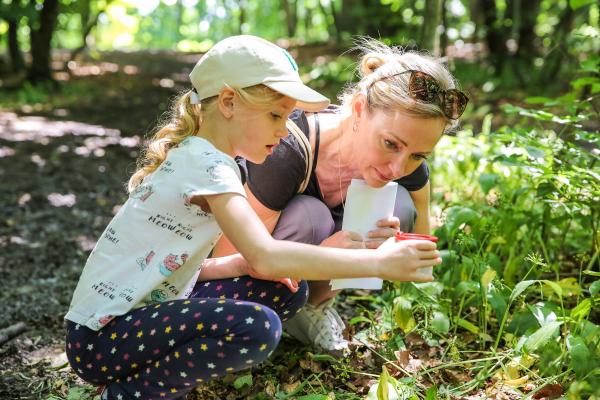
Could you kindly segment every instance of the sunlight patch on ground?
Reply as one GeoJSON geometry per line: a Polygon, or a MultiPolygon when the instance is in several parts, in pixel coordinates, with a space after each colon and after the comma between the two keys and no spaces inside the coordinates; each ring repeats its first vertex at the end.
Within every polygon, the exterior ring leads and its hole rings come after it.
{"type": "MultiPolygon", "coordinates": [[[[18,116],[14,113],[1,113],[0,118],[0,139],[13,142],[32,141],[45,145],[49,143],[50,138],[59,137],[67,135],[82,136],[92,136],[84,140],[84,146],[80,146],[74,149],[75,153],[82,156],[88,156],[92,154],[99,157],[104,155],[104,148],[110,145],[119,145],[124,147],[133,148],[140,145],[141,141],[140,136],[122,137],[120,130],[73,121],[52,121],[40,116],[18,116]]],[[[3,146],[0,150],[0,157],[12,156],[15,150],[3,146]]],[[[33,154],[30,159],[39,166],[45,162],[40,156],[33,154]]]]}

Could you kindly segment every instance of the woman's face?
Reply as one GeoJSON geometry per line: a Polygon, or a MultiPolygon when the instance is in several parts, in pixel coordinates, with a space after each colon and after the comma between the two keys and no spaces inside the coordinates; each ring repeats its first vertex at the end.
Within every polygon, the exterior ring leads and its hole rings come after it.
{"type": "Polygon", "coordinates": [[[391,181],[404,177],[414,172],[431,153],[442,135],[445,127],[445,120],[441,118],[421,118],[407,115],[399,111],[387,113],[380,110],[374,110],[367,112],[363,108],[357,127],[357,138],[354,142],[354,157],[356,161],[355,167],[359,169],[364,180],[372,187],[380,187],[391,181]]]}

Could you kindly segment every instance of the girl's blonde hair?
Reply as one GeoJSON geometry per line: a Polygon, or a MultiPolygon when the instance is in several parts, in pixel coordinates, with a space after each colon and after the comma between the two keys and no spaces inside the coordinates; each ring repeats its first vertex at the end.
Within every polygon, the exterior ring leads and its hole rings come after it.
{"type": "Polygon", "coordinates": [[[357,70],[360,78],[359,82],[348,85],[339,97],[340,102],[345,106],[351,105],[357,94],[362,93],[369,98],[369,108],[378,109],[388,112],[394,112],[399,110],[409,115],[424,118],[443,118],[446,122],[446,130],[456,127],[458,121],[447,118],[438,104],[416,101],[409,95],[408,84],[411,73],[394,74],[409,70],[421,71],[430,75],[437,81],[441,89],[446,90],[456,88],[458,83],[439,58],[415,51],[408,51],[399,46],[389,46],[377,40],[369,38],[358,39],[355,49],[361,52],[361,58],[357,70]]]}
{"type": "MultiPolygon", "coordinates": [[[[142,181],[145,177],[155,171],[166,158],[168,151],[190,136],[196,135],[204,118],[208,117],[215,112],[215,106],[218,95],[202,100],[200,104],[191,104],[190,99],[192,92],[191,90],[180,95],[173,103],[172,107],[167,113],[163,123],[159,124],[138,161],[136,171],[128,181],[128,190],[130,194],[142,181]]],[[[285,96],[263,85],[257,85],[241,89],[234,89],[236,93],[245,104],[253,106],[259,109],[268,108],[282,99],[285,96]]]]}

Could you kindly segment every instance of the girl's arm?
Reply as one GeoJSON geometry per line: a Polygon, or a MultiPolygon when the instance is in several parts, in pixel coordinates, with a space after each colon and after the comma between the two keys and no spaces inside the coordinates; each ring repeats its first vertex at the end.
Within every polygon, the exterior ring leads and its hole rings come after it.
{"type": "Polygon", "coordinates": [[[421,281],[425,279],[419,272],[420,268],[432,266],[441,262],[434,243],[426,241],[404,241],[396,243],[391,239],[376,250],[348,250],[309,245],[287,241],[281,241],[273,239],[246,199],[238,194],[227,193],[216,195],[192,198],[193,202],[200,205],[206,201],[224,233],[245,258],[252,270],[265,277],[274,277],[289,276],[312,280],[316,280],[378,276],[384,279],[421,281]]]}
{"type": "MultiPolygon", "coordinates": [[[[262,222],[269,233],[273,232],[280,216],[282,212],[273,210],[263,205],[254,195],[246,183],[244,186],[247,196],[248,202],[262,222]]],[[[228,255],[232,255],[238,251],[236,249],[229,240],[226,235],[223,235],[216,245],[212,252],[213,257],[223,257],[228,255]]],[[[243,271],[240,275],[246,274],[243,271]]],[[[223,263],[219,263],[220,265],[224,265],[223,263]]]]}
{"type": "Polygon", "coordinates": [[[421,234],[430,234],[430,184],[428,181],[425,186],[417,191],[409,192],[411,197],[413,201],[417,212],[417,216],[414,227],[413,232],[421,234]]]}

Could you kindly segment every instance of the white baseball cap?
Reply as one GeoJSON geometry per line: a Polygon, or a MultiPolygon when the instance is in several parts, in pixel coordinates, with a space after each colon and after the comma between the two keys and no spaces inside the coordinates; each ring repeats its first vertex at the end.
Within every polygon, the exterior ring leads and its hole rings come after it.
{"type": "Polygon", "coordinates": [[[196,93],[193,94],[191,101],[196,104],[207,98],[218,95],[223,88],[228,87],[239,89],[256,85],[262,84],[297,101],[296,107],[306,111],[319,111],[327,107],[330,103],[329,99],[304,84],[299,76],[297,64],[287,51],[272,43],[256,36],[246,35],[240,35],[227,38],[217,43],[198,61],[190,74],[190,79],[196,93]]]}

